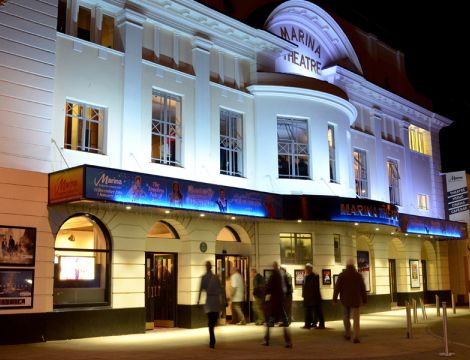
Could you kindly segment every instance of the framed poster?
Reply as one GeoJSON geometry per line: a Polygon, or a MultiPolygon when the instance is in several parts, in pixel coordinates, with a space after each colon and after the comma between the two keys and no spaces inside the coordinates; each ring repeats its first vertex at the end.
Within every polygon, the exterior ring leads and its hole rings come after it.
{"type": "Polygon", "coordinates": [[[409,262],[410,270],[410,287],[413,288],[420,288],[421,284],[420,285],[419,266],[419,260],[411,260],[410,258],[409,262]]]}
{"type": "Polygon", "coordinates": [[[8,226],[4,226],[0,225],[0,243],[1,247],[0,254],[0,266],[34,266],[35,262],[36,232],[36,228],[8,226]]]}
{"type": "Polygon", "coordinates": [[[304,282],[305,274],[305,270],[303,269],[299,269],[301,270],[294,270],[294,276],[295,286],[303,286],[304,282]]]}
{"type": "Polygon", "coordinates": [[[32,308],[33,304],[34,270],[30,269],[0,269],[0,309],[23,308],[32,308]]]}
{"type": "Polygon", "coordinates": [[[332,280],[331,275],[332,277],[331,270],[332,269],[322,269],[322,284],[325,285],[330,285],[332,284],[332,280]]]}
{"type": "Polygon", "coordinates": [[[370,265],[369,252],[367,251],[357,251],[357,257],[358,271],[363,277],[367,293],[371,291],[370,282],[370,265]]]}
{"type": "Polygon", "coordinates": [[[338,280],[339,274],[334,274],[333,277],[333,284],[335,287],[338,280]]]}
{"type": "Polygon", "coordinates": [[[272,269],[264,269],[263,274],[266,282],[268,282],[268,281],[274,270],[272,269]]]}

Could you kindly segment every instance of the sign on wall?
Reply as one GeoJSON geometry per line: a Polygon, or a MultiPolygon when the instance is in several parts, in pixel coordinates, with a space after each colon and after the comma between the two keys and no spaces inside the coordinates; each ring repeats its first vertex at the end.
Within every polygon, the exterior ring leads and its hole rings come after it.
{"type": "Polygon", "coordinates": [[[0,269],[0,309],[15,308],[31,308],[33,305],[33,292],[34,270],[30,269],[0,269]]]}
{"type": "Polygon", "coordinates": [[[366,291],[369,292],[371,291],[370,278],[370,263],[369,252],[367,251],[357,251],[357,259],[358,271],[362,276],[364,280],[366,291]]]}
{"type": "Polygon", "coordinates": [[[49,179],[49,203],[52,204],[70,201],[79,200],[83,198],[83,187],[84,167],[78,167],[64,171],[50,174],[49,179]]]}
{"type": "Polygon", "coordinates": [[[467,238],[467,225],[461,222],[451,221],[433,218],[428,218],[405,214],[399,214],[400,224],[400,228],[402,232],[409,233],[443,237],[458,238],[463,239],[467,238]]]}
{"type": "Polygon", "coordinates": [[[34,266],[35,262],[36,232],[36,228],[4,226],[0,226],[0,242],[1,246],[0,257],[0,266],[34,266]]]}
{"type": "Polygon", "coordinates": [[[469,212],[468,191],[465,171],[446,173],[447,204],[448,216],[450,220],[459,221],[469,221],[469,212]]]}

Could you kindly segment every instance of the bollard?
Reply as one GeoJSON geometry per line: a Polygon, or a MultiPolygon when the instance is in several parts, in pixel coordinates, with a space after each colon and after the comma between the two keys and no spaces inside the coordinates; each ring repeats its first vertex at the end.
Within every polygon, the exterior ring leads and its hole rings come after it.
{"type": "Polygon", "coordinates": [[[455,300],[454,293],[451,293],[451,301],[453,312],[453,314],[456,314],[456,309],[455,300]]]}
{"type": "Polygon", "coordinates": [[[455,353],[449,353],[448,344],[447,324],[447,309],[446,302],[442,302],[443,310],[443,327],[444,347],[444,352],[443,352],[438,355],[446,357],[450,357],[455,355],[455,353]]]}
{"type": "Polygon", "coordinates": [[[427,316],[424,302],[422,298],[420,298],[420,303],[422,311],[423,320],[427,320],[427,316]]]}
{"type": "Polygon", "coordinates": [[[406,313],[407,331],[407,338],[410,339],[412,338],[412,328],[411,313],[410,304],[407,300],[407,302],[405,302],[406,309],[406,313]]]}
{"type": "Polygon", "coordinates": [[[440,307],[439,296],[437,295],[435,295],[436,303],[436,307],[437,317],[440,317],[440,307]]]}

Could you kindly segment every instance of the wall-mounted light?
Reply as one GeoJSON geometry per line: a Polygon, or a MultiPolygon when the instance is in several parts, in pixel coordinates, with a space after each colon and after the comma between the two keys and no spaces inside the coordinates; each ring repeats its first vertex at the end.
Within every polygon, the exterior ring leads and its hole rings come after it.
{"type": "Polygon", "coordinates": [[[170,210],[165,210],[165,214],[170,214],[170,210]]]}
{"type": "Polygon", "coordinates": [[[69,241],[74,242],[75,241],[75,237],[74,234],[71,234],[68,238],[69,241]]]}
{"type": "Polygon", "coordinates": [[[231,220],[236,220],[236,218],[237,217],[233,216],[232,215],[231,220]]]}
{"type": "Polygon", "coordinates": [[[356,222],[355,221],[354,225],[357,226],[360,224],[356,222]]]}
{"type": "Polygon", "coordinates": [[[125,207],[126,210],[131,210],[132,208],[132,207],[128,205],[128,206],[125,207]]]}
{"type": "Polygon", "coordinates": [[[298,223],[302,223],[302,220],[300,219],[297,220],[298,223]]]}
{"type": "Polygon", "coordinates": [[[381,230],[379,228],[375,228],[376,232],[377,231],[381,230]]]}
{"type": "Polygon", "coordinates": [[[205,215],[206,214],[202,213],[201,212],[200,217],[205,217],[205,215]]]}

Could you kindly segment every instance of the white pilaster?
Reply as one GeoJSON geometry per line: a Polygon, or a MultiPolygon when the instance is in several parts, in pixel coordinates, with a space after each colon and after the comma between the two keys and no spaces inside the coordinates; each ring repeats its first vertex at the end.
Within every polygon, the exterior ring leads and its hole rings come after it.
{"type": "Polygon", "coordinates": [[[413,183],[411,179],[412,175],[411,166],[411,160],[409,142],[409,123],[404,121],[403,120],[402,127],[403,132],[402,136],[404,156],[404,162],[402,170],[405,174],[401,174],[400,182],[401,194],[401,203],[404,208],[404,212],[413,213],[414,205],[417,195],[414,190],[413,183]]]}
{"type": "Polygon", "coordinates": [[[124,59],[123,103],[122,122],[122,142],[121,163],[122,169],[139,170],[136,160],[137,155],[143,156],[146,154],[138,154],[139,149],[137,144],[141,144],[142,104],[141,100],[142,82],[142,48],[143,24],[145,17],[129,9],[123,9],[117,18],[117,24],[122,42],[123,49],[125,54],[124,59]]]}
{"type": "Polygon", "coordinates": [[[376,200],[388,202],[389,201],[388,186],[387,170],[386,165],[386,159],[384,159],[382,136],[382,129],[383,115],[381,111],[377,109],[371,109],[370,116],[372,125],[374,129],[375,139],[375,157],[376,161],[375,166],[376,169],[375,174],[375,181],[371,181],[371,198],[376,200]]]}

